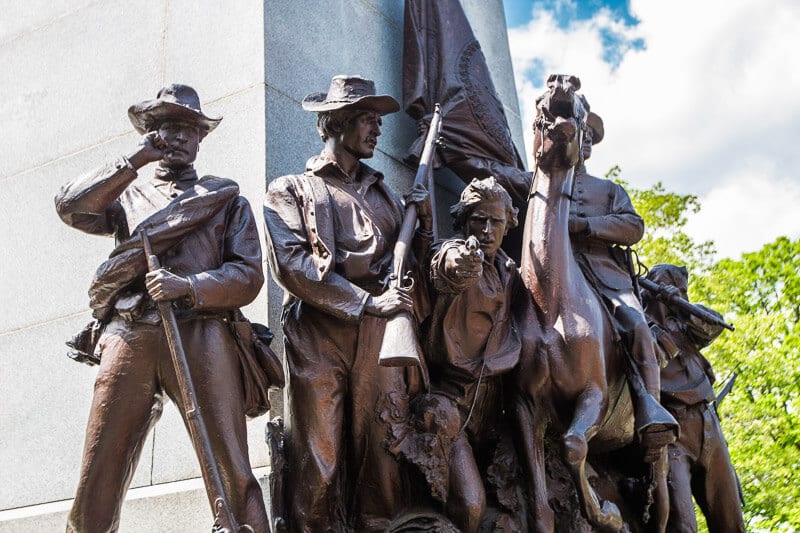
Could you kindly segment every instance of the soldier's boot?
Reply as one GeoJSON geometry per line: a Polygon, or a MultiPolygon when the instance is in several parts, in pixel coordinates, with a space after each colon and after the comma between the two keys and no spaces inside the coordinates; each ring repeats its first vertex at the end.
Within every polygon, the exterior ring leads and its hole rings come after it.
{"type": "Polygon", "coordinates": [[[661,449],[665,446],[676,441],[679,435],[679,425],[672,415],[659,403],[660,393],[660,367],[656,364],[640,364],[636,364],[640,380],[633,379],[631,390],[635,413],[635,431],[639,441],[645,453],[645,459],[648,463],[658,459],[661,449]]]}

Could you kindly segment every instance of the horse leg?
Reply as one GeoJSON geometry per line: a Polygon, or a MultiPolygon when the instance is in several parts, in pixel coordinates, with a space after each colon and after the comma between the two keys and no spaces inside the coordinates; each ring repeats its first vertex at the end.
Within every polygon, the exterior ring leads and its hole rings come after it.
{"type": "Polygon", "coordinates": [[[547,421],[543,409],[537,407],[533,399],[523,397],[521,393],[515,401],[515,416],[518,426],[518,434],[521,438],[521,456],[524,462],[523,466],[527,471],[530,484],[528,488],[530,493],[529,510],[528,510],[530,530],[539,533],[552,533],[554,529],[554,513],[549,504],[546,479],[545,462],[544,437],[547,426],[547,421]]]}
{"type": "Polygon", "coordinates": [[[653,488],[653,503],[649,513],[650,519],[649,521],[652,525],[651,530],[660,533],[665,533],[669,516],[669,495],[667,481],[669,466],[668,447],[664,446],[661,450],[659,458],[651,465],[651,485],[653,488]]]}
{"type": "Polygon", "coordinates": [[[589,483],[586,474],[586,458],[588,454],[588,442],[597,432],[603,414],[605,401],[603,392],[597,387],[590,387],[584,391],[577,400],[572,424],[564,435],[565,458],[570,466],[572,474],[586,518],[593,524],[605,531],[619,532],[622,528],[623,523],[619,509],[615,504],[609,501],[600,502],[594,490],[589,483]]]}

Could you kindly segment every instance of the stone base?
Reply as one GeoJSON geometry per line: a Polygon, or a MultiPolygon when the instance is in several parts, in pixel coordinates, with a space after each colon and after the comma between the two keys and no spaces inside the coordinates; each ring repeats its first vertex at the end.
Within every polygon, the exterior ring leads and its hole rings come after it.
{"type": "MultiPolygon", "coordinates": [[[[150,531],[164,533],[178,533],[211,531],[213,520],[201,478],[137,488],[129,490],[123,508],[119,533],[150,531]]],[[[9,510],[0,511],[0,533],[11,533],[49,531],[56,532],[65,530],[66,518],[72,504],[72,499],[9,510]]],[[[253,470],[261,485],[266,501],[268,490],[267,474],[269,469],[265,467],[253,470]]]]}

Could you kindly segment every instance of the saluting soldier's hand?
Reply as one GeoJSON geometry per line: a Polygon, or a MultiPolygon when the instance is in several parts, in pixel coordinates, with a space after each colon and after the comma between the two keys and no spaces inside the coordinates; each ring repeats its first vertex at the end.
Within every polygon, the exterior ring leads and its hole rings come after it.
{"type": "Polygon", "coordinates": [[[128,159],[133,167],[138,169],[150,163],[161,160],[163,156],[163,152],[166,145],[157,132],[151,131],[142,136],[136,151],[129,155],[128,159]]]}
{"type": "Polygon", "coordinates": [[[378,296],[370,296],[366,302],[365,307],[366,314],[381,317],[388,317],[396,314],[402,311],[411,311],[413,306],[413,301],[408,289],[404,288],[391,288],[384,293],[378,296]]]}
{"type": "Polygon", "coordinates": [[[146,287],[151,298],[155,301],[166,301],[179,299],[190,295],[191,285],[188,279],[174,274],[164,269],[160,269],[147,273],[145,279],[146,287]]]}

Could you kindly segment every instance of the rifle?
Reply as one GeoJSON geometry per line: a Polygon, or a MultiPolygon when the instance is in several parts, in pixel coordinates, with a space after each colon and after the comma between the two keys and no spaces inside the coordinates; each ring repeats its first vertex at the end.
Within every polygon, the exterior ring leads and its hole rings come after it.
{"type": "MultiPolygon", "coordinates": [[[[420,348],[412,318],[408,312],[400,312],[387,320],[379,356],[379,365],[384,366],[415,366],[420,364],[420,348]]],[[[406,208],[401,229],[393,251],[393,261],[392,270],[387,280],[388,288],[413,287],[413,280],[406,271],[406,263],[409,249],[417,221],[417,212],[416,205],[410,204],[406,208]]],[[[436,104],[427,134],[416,175],[414,185],[420,184],[427,187],[431,170],[430,166],[435,152],[435,145],[440,135],[442,120],[440,105],[436,104]]]]}
{"type": "Polygon", "coordinates": [[[718,408],[723,399],[729,394],[733,387],[737,377],[738,377],[738,373],[734,372],[731,377],[716,396],[715,403],[718,408]]]}
{"type": "Polygon", "coordinates": [[[670,296],[666,295],[665,287],[650,280],[643,277],[639,277],[639,284],[647,290],[652,292],[662,298],[666,298],[665,303],[690,314],[710,324],[715,325],[734,331],[735,327],[721,319],[715,315],[693,304],[681,297],[676,295],[670,296]]]}
{"type": "MultiPolygon", "coordinates": [[[[188,360],[184,350],[175,314],[169,301],[158,301],[157,305],[163,324],[185,411],[186,421],[192,442],[197,453],[207,490],[215,494],[215,520],[211,533],[238,533],[242,531],[253,531],[249,525],[238,525],[225,495],[220,474],[205,423],[197,403],[195,388],[189,370],[188,360]],[[228,524],[227,529],[220,524],[220,517],[228,524]]],[[[161,269],[157,256],[153,254],[146,229],[141,230],[141,239],[150,272],[161,269]]]]}

